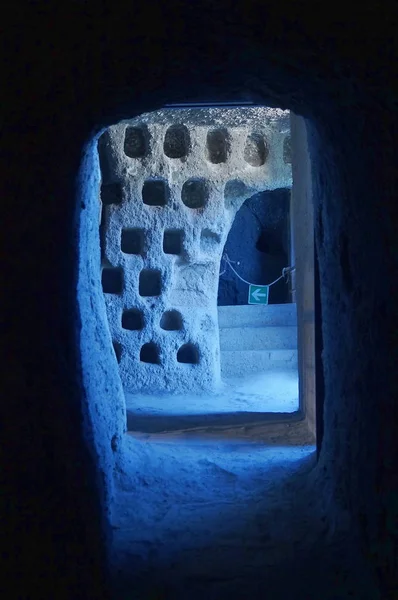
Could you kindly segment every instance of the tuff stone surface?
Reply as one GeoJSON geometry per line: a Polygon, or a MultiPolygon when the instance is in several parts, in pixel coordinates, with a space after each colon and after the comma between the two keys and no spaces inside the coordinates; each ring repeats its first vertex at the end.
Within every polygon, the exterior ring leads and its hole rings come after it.
{"type": "MultiPolygon", "coordinates": [[[[167,482],[175,456],[156,462],[146,441],[124,448],[118,436],[118,410],[112,388],[119,385],[107,324],[99,271],[92,265],[86,240],[97,227],[98,201],[91,212],[84,195],[76,195],[76,179],[85,146],[111,124],[171,102],[250,100],[285,107],[306,118],[313,171],[316,234],[319,257],[325,380],[324,437],[314,479],[299,505],[290,477],[287,482],[293,498],[282,513],[279,498],[270,514],[254,515],[253,528],[262,535],[245,561],[242,552],[242,513],[258,507],[257,502],[230,500],[238,512],[236,562],[210,530],[200,547],[200,556],[213,563],[211,577],[197,571],[188,579],[183,557],[156,541],[157,547],[181,567],[181,599],[193,598],[196,586],[199,598],[260,598],[309,600],[370,597],[396,600],[397,446],[397,245],[397,59],[397,12],[394,5],[381,10],[378,3],[318,6],[311,2],[210,2],[206,4],[185,2],[132,4],[106,6],[89,0],[83,4],[43,3],[39,11],[34,3],[10,3],[2,38],[4,53],[2,146],[5,250],[3,260],[6,367],[3,374],[2,486],[6,509],[2,525],[6,549],[3,555],[5,598],[37,597],[66,599],[110,598],[105,582],[110,544],[109,491],[122,459],[131,465],[131,510],[159,500],[159,511],[146,522],[153,533],[153,521],[161,522],[166,511],[159,498],[159,473],[167,482]],[[318,541],[308,555],[292,539],[291,516],[299,521],[298,542],[308,533],[318,541]],[[351,522],[331,562],[332,546],[344,506],[351,522]],[[302,510],[312,513],[314,496],[323,507],[322,530],[315,529],[302,510]],[[269,525],[283,523],[287,537],[276,535],[268,546],[269,525]],[[359,572],[353,571],[352,560],[361,554],[369,560],[359,572]],[[377,593],[368,586],[367,575],[377,574],[377,593]],[[77,293],[77,271],[86,300],[82,306],[77,293]],[[82,353],[79,339],[86,333],[86,342],[82,353]]],[[[161,557],[149,566],[134,545],[130,563],[122,555],[114,579],[125,588],[116,598],[130,598],[137,591],[136,568],[138,564],[152,584],[159,576],[161,557]]],[[[269,496],[265,483],[276,477],[272,469],[259,477],[259,502],[269,496]]],[[[134,527],[131,531],[152,558],[145,530],[134,527]]],[[[189,506],[200,497],[201,477],[186,499],[189,506]]],[[[178,493],[182,482],[179,471],[172,483],[178,493]]],[[[190,513],[184,513],[183,530],[191,521],[190,513]]],[[[220,482],[220,498],[225,500],[225,484],[220,482]]],[[[219,510],[231,521],[224,503],[219,510]]],[[[165,588],[163,596],[178,599],[165,588]]],[[[197,526],[203,531],[203,512],[197,526]]],[[[221,524],[219,513],[212,522],[221,524]]]]}
{"type": "Polygon", "coordinates": [[[156,112],[110,127],[100,138],[98,146],[102,172],[101,197],[102,203],[102,280],[108,320],[113,341],[118,350],[120,374],[125,390],[171,390],[214,389],[220,383],[220,357],[217,306],[220,260],[228,234],[236,213],[245,200],[260,191],[291,186],[291,167],[284,159],[283,147],[289,134],[288,112],[274,109],[249,108],[245,109],[172,109],[156,112]],[[162,327],[162,322],[172,310],[178,325],[172,328],[162,327]]]}

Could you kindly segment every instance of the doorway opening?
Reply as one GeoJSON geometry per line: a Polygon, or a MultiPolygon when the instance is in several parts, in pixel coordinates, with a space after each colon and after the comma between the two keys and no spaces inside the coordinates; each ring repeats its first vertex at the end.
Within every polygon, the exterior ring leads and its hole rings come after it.
{"type": "MultiPolygon", "coordinates": [[[[276,524],[271,552],[279,552],[279,541],[296,527],[294,520],[303,478],[315,464],[314,396],[313,315],[313,244],[309,186],[309,158],[303,138],[306,126],[284,111],[262,107],[244,108],[258,115],[258,123],[249,127],[238,110],[231,124],[226,118],[232,109],[207,107],[204,113],[195,108],[163,109],[108,128],[99,140],[101,220],[100,235],[104,307],[118,371],[124,390],[128,426],[117,441],[121,445],[114,482],[115,498],[112,510],[113,550],[118,581],[122,572],[128,581],[132,579],[131,565],[135,563],[134,580],[143,575],[142,586],[146,591],[152,584],[145,579],[148,570],[161,563],[173,571],[176,557],[187,557],[201,546],[218,534],[241,553],[242,525],[250,543],[253,524],[251,507],[265,500],[260,537],[266,537],[270,522],[276,524]],[[277,330],[271,338],[271,327],[297,327],[295,389],[296,408],[290,412],[270,411],[265,402],[266,383],[261,382],[244,407],[242,395],[251,396],[246,387],[240,398],[229,382],[223,362],[224,343],[252,343],[257,329],[268,329],[261,340],[277,339],[277,330]],[[251,201],[258,211],[267,209],[272,214],[260,221],[255,237],[240,221],[251,201]],[[249,239],[259,261],[244,261],[234,243],[234,238],[249,239]],[[230,289],[234,279],[239,281],[234,301],[221,290],[227,281],[230,289]],[[293,324],[276,324],[284,310],[292,314],[293,324]],[[267,303],[249,304],[249,294],[262,301],[266,292],[267,303]],[[288,507],[282,518],[274,519],[281,505],[288,507]],[[223,329],[249,329],[246,336],[223,329]],[[223,309],[235,313],[222,320],[223,309]],[[250,323],[241,321],[250,308],[250,323]],[[292,135],[292,154],[286,151],[292,135]]],[[[274,375],[274,393],[281,391],[277,379],[286,382],[281,368],[274,375]]],[[[314,514],[305,492],[302,505],[314,514]]],[[[236,374],[238,363],[231,367],[231,377],[236,374]]],[[[247,348],[251,352],[263,352],[263,348],[247,348]]]]}
{"type": "Polygon", "coordinates": [[[237,427],[273,422],[300,421],[303,417],[299,388],[297,313],[294,295],[294,245],[292,241],[292,168],[289,112],[268,107],[168,107],[109,127],[98,142],[102,182],[100,231],[103,289],[109,327],[126,399],[128,430],[151,433],[237,427]]]}
{"type": "Polygon", "coordinates": [[[218,304],[222,376],[235,398],[243,406],[251,406],[253,411],[279,413],[292,413],[299,410],[299,400],[297,348],[297,309],[292,300],[292,282],[291,275],[295,268],[291,261],[290,216],[291,192],[290,187],[258,193],[247,199],[237,213],[228,236],[223,253],[218,296],[218,304]]]}

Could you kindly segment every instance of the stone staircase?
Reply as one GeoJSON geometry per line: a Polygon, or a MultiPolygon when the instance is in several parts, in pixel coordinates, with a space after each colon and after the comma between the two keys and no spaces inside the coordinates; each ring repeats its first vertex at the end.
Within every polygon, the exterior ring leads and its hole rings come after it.
{"type": "Polygon", "coordinates": [[[295,304],[265,305],[218,306],[220,336],[221,362],[222,378],[244,377],[271,370],[297,369],[297,317],[295,304]]]}

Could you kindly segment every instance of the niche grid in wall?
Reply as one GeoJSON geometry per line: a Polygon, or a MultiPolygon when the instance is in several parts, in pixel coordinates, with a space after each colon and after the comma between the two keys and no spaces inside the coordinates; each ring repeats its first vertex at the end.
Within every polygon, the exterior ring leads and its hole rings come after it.
{"type": "Polygon", "coordinates": [[[203,111],[198,108],[196,118],[185,118],[182,110],[160,111],[110,127],[103,135],[106,139],[99,146],[102,181],[100,196],[104,217],[102,221],[103,259],[102,281],[109,325],[124,387],[129,391],[213,389],[220,382],[219,337],[217,318],[217,298],[219,266],[224,245],[235,214],[245,200],[257,192],[291,185],[291,170],[286,161],[288,128],[281,131],[280,122],[287,117],[283,110],[276,116],[262,109],[251,109],[253,118],[242,122],[241,112],[220,128],[219,119],[203,125],[203,111]]]}

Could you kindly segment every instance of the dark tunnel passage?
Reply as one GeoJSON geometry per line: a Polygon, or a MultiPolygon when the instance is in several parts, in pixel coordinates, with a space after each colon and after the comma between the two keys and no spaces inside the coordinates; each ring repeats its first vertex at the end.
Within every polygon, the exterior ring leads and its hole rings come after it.
{"type": "MultiPolygon", "coordinates": [[[[5,504],[2,594],[5,598],[151,598],[272,598],[322,599],[351,598],[394,600],[397,587],[397,369],[396,203],[397,181],[396,11],[365,2],[360,12],[355,7],[315,9],[312,3],[266,3],[255,8],[240,0],[233,7],[225,1],[203,8],[191,3],[133,5],[122,9],[88,2],[83,6],[10,7],[4,32],[4,119],[2,153],[5,164],[4,256],[6,369],[4,375],[2,471],[5,504]],[[107,126],[170,103],[207,102],[251,102],[287,108],[305,119],[311,163],[323,349],[315,358],[324,375],[323,441],[318,461],[313,453],[297,452],[293,461],[276,442],[263,451],[249,447],[259,470],[249,469],[234,446],[237,467],[232,469],[222,448],[210,459],[194,462],[192,448],[184,448],[184,469],[167,446],[133,438],[125,432],[126,414],[117,361],[121,356],[106,327],[102,285],[118,291],[126,284],[117,265],[108,265],[101,283],[98,221],[92,219],[101,185],[96,147],[97,139],[107,126]],[[207,500],[209,488],[217,497],[217,508],[207,500]],[[239,498],[233,492],[236,480],[243,481],[239,498]],[[124,501],[134,510],[123,514],[124,501]]],[[[189,160],[192,141],[179,129],[166,141],[171,160],[189,160]]],[[[210,142],[212,169],[222,169],[229,152],[228,140],[217,133],[210,142]]],[[[144,132],[132,131],[126,148],[132,160],[143,159],[151,142],[144,132]]],[[[163,282],[155,268],[145,272],[139,283],[143,297],[156,297],[163,282]]],[[[156,210],[169,198],[159,179],[147,193],[147,207],[156,210]]],[[[101,189],[103,203],[124,203],[116,180],[101,189]]],[[[248,150],[248,159],[260,163],[267,150],[255,140],[256,151],[248,150]]],[[[204,194],[187,195],[188,202],[207,202],[204,194]]],[[[156,347],[142,353],[145,360],[157,360],[156,347]]],[[[140,331],[125,329],[125,334],[140,335],[140,331]]],[[[126,244],[135,251],[137,239],[126,244]]],[[[141,260],[134,252],[127,258],[141,260]]]]}

